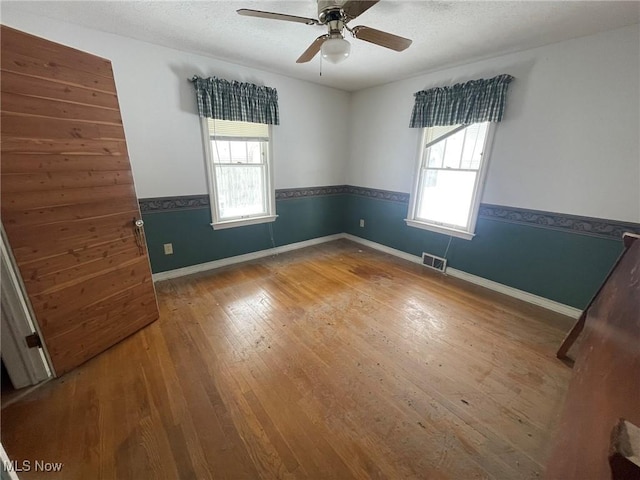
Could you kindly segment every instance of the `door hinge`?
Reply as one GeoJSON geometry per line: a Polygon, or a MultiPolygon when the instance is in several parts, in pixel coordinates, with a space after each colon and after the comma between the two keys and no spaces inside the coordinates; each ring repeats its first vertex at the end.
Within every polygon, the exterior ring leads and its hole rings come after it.
{"type": "Polygon", "coordinates": [[[33,333],[33,334],[26,336],[25,339],[26,343],[29,348],[40,348],[42,347],[42,343],[38,333],[33,333]]]}

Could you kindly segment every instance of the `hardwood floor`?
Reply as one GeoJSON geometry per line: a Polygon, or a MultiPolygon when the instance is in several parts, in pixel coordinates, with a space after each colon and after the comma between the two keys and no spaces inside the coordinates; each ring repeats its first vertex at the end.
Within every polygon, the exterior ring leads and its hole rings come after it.
{"type": "Polygon", "coordinates": [[[23,473],[23,478],[76,479],[341,478],[452,478],[537,478],[541,475],[571,371],[554,356],[571,320],[345,241],[334,242],[204,274],[157,283],[161,319],[67,375],[48,384],[2,412],[2,441],[12,460],[65,462],[60,474],[23,473]]]}

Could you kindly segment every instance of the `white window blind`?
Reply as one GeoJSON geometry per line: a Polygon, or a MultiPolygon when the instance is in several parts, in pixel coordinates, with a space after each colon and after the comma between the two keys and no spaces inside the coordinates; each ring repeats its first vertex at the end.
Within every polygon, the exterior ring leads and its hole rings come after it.
{"type": "Polygon", "coordinates": [[[269,126],[266,124],[247,122],[231,121],[207,118],[209,133],[216,140],[226,139],[241,140],[259,140],[268,141],[269,137],[269,126]]]}

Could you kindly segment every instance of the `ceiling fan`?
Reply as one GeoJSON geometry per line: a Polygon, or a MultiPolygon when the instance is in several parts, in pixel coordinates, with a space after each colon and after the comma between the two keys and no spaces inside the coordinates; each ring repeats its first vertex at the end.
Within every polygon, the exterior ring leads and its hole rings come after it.
{"type": "Polygon", "coordinates": [[[348,23],[378,3],[380,1],[350,0],[345,1],[333,0],[318,0],[318,19],[297,16],[249,9],[240,9],[236,12],[241,15],[294,22],[310,25],[324,25],[328,27],[328,33],[318,37],[297,60],[296,63],[305,63],[314,58],[317,53],[321,52],[323,58],[333,63],[339,63],[348,57],[350,52],[350,43],[344,39],[343,32],[345,28],[354,38],[362,40],[397,51],[403,51],[411,45],[412,40],[365,26],[348,27],[348,23]]]}

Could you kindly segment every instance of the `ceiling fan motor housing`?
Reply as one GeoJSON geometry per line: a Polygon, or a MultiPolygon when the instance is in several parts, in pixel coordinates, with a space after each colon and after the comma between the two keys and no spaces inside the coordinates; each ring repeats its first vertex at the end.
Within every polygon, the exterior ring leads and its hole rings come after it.
{"type": "Polygon", "coordinates": [[[344,28],[346,19],[343,11],[341,7],[337,2],[328,0],[323,1],[321,0],[318,3],[320,9],[323,4],[327,4],[323,10],[318,13],[320,23],[325,25],[328,27],[331,38],[342,38],[342,32],[344,28]]]}
{"type": "Polygon", "coordinates": [[[318,17],[321,23],[325,23],[323,18],[328,12],[333,11],[341,11],[343,2],[335,0],[318,0],[318,17]]]}
{"type": "Polygon", "coordinates": [[[319,1],[319,11],[318,15],[319,23],[329,26],[329,33],[334,35],[341,33],[348,19],[345,14],[340,5],[333,1],[319,1]],[[328,5],[324,9],[320,10],[323,3],[328,5]]]}

